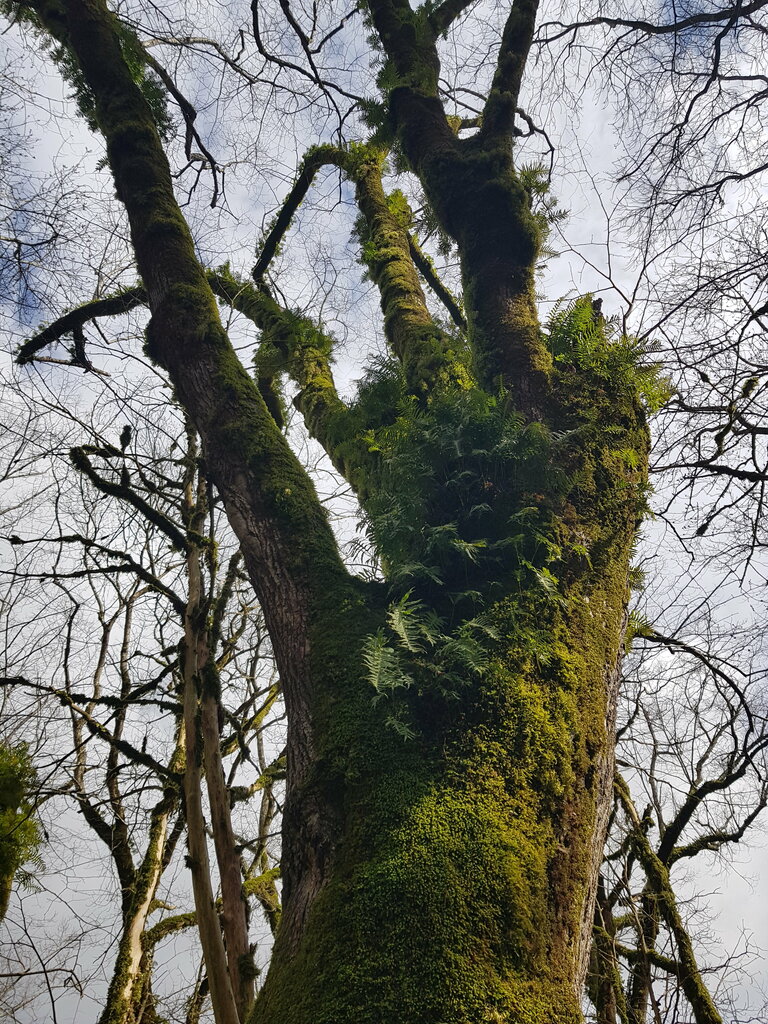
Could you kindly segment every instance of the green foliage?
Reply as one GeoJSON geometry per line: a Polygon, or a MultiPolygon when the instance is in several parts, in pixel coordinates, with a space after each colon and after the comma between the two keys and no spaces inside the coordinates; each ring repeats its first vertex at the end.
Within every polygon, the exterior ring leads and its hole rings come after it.
{"type": "Polygon", "coordinates": [[[531,210],[539,230],[540,248],[537,268],[541,273],[546,267],[549,259],[556,257],[559,253],[547,243],[551,233],[553,226],[567,219],[569,212],[561,207],[557,198],[552,194],[548,169],[541,163],[523,164],[517,169],[518,178],[529,198],[531,210]]]}
{"type": "Polygon", "coordinates": [[[454,242],[441,225],[425,193],[421,189],[418,194],[418,205],[420,210],[418,227],[420,236],[432,239],[439,253],[447,259],[454,251],[454,242]]]}
{"type": "Polygon", "coordinates": [[[633,642],[636,637],[646,637],[653,634],[653,626],[649,619],[636,609],[634,609],[629,612],[625,633],[624,640],[625,647],[628,652],[631,648],[633,642]]]}
{"type": "Polygon", "coordinates": [[[559,302],[555,305],[545,326],[547,342],[556,362],[575,364],[608,383],[615,392],[638,396],[647,412],[656,412],[668,401],[672,393],[671,384],[662,374],[660,363],[648,359],[657,345],[621,333],[618,317],[606,319],[593,307],[591,295],[585,295],[567,303],[559,302]]]}
{"type": "Polygon", "coordinates": [[[41,840],[38,826],[32,816],[32,809],[27,799],[36,781],[26,745],[8,746],[0,742],[0,921],[4,917],[13,882],[26,862],[36,860],[36,854],[41,840]]]}
{"type": "Polygon", "coordinates": [[[357,414],[370,425],[364,435],[370,450],[378,456],[379,470],[364,508],[369,532],[396,597],[410,589],[452,622],[474,615],[491,591],[504,592],[514,583],[529,582],[550,590],[554,577],[542,570],[560,557],[560,551],[552,541],[547,506],[530,499],[540,491],[544,477],[550,493],[565,489],[567,481],[551,459],[557,440],[542,423],[526,423],[510,406],[506,395],[489,396],[476,387],[435,393],[426,407],[405,394],[399,367],[386,360],[373,366],[361,384],[357,414]]]}
{"type": "MultiPolygon", "coordinates": [[[[484,610],[509,591],[530,591],[543,603],[562,601],[556,569],[564,554],[554,535],[553,500],[568,490],[569,480],[556,464],[558,440],[543,423],[527,423],[511,406],[506,395],[489,396],[478,388],[444,390],[433,395],[426,406],[407,395],[399,366],[391,361],[378,361],[361,383],[356,413],[366,422],[378,422],[364,433],[370,451],[378,457],[378,469],[363,507],[369,534],[379,556],[394,599],[387,612],[386,625],[365,641],[363,654],[367,676],[378,698],[393,698],[389,724],[404,735],[411,735],[405,692],[453,701],[486,671],[498,636],[484,610]],[[546,479],[547,498],[541,494],[546,479]]],[[[518,643],[537,664],[545,665],[551,656],[551,645],[524,614],[514,624],[518,643]]]]}
{"type": "MultiPolygon", "coordinates": [[[[491,648],[499,638],[499,633],[483,615],[464,621],[452,632],[444,632],[445,624],[434,611],[412,597],[410,590],[388,608],[386,627],[366,639],[363,646],[363,657],[368,679],[376,692],[375,700],[394,695],[397,690],[414,688],[418,693],[432,692],[450,700],[456,699],[461,689],[482,675],[489,665],[491,648]]],[[[397,706],[386,722],[408,739],[415,734],[405,720],[402,707],[397,706]]]]}
{"type": "Polygon", "coordinates": [[[363,659],[367,672],[369,681],[379,695],[400,687],[411,685],[412,679],[402,673],[397,655],[393,648],[387,644],[385,635],[383,630],[379,630],[376,634],[366,639],[363,648],[363,659]]]}
{"type": "Polygon", "coordinates": [[[645,587],[647,572],[638,566],[631,566],[628,575],[628,584],[631,590],[635,592],[642,592],[645,587]]]}

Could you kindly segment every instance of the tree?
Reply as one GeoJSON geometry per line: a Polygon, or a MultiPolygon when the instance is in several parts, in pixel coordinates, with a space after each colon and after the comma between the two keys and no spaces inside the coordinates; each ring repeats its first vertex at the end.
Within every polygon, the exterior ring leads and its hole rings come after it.
{"type": "Polygon", "coordinates": [[[724,533],[732,535],[729,558],[748,547],[750,556],[763,545],[763,489],[766,476],[763,320],[766,308],[764,253],[766,166],[759,143],[767,88],[760,70],[765,60],[765,3],[720,3],[645,10],[636,4],[604,4],[598,1],[578,6],[579,21],[548,21],[540,26],[539,37],[545,52],[563,76],[575,43],[616,99],[621,125],[620,179],[630,191],[622,211],[631,224],[634,253],[641,253],[637,284],[624,295],[628,306],[643,305],[641,336],[656,336],[670,353],[676,392],[665,412],[666,422],[654,451],[655,465],[677,479],[677,496],[694,486],[703,512],[695,525],[698,537],[718,527],[714,553],[725,554],[724,533]]]}
{"type": "MultiPolygon", "coordinates": [[[[192,152],[195,112],[127,20],[120,21],[98,0],[8,3],[9,10],[55,40],[54,56],[75,87],[80,106],[104,137],[117,193],[127,212],[139,280],[67,313],[21,347],[23,362],[70,334],[72,365],[91,371],[85,328],[99,319],[148,305],[147,352],[165,370],[202,443],[202,458],[230,519],[269,631],[288,712],[287,791],[283,819],[283,913],[270,970],[249,1021],[265,1022],[577,1021],[590,951],[595,898],[613,792],[615,718],[632,549],[646,505],[647,416],[667,393],[642,343],[617,331],[589,295],[557,308],[544,325],[538,313],[534,278],[552,208],[533,204],[546,190],[541,173],[517,160],[514,143],[537,128],[519,104],[537,13],[536,0],[515,0],[506,17],[479,118],[452,117],[444,100],[439,48],[471,5],[451,0],[413,10],[405,0],[373,0],[364,7],[380,67],[378,100],[363,103],[369,127],[363,140],[326,140],[309,151],[262,245],[251,280],[227,267],[203,267],[175,195],[161,136],[167,127],[158,98],[158,79],[180,104],[187,128],[187,159],[217,169],[210,154],[192,152]],[[355,200],[361,257],[380,297],[389,355],[368,371],[352,401],[341,398],[331,372],[334,340],[319,319],[289,308],[269,274],[277,250],[315,176],[325,165],[338,168],[355,200]],[[381,566],[381,579],[361,580],[345,567],[322,505],[283,431],[279,381],[290,377],[306,428],[356,494],[381,566]],[[426,224],[441,235],[459,263],[463,310],[439,281],[414,236],[426,224]],[[216,295],[259,329],[256,381],[243,366],[222,327],[216,295]],[[387,156],[417,181],[422,209],[415,214],[404,192],[385,189],[387,156]],[[433,313],[422,278],[446,305],[450,322],[433,313]]],[[[303,63],[274,50],[254,2],[252,31],[265,62],[308,78],[344,122],[336,97],[357,98],[319,72],[314,58],[347,20],[306,31],[287,3],[281,5],[303,63]]],[[[244,1010],[224,973],[215,1018],[234,1023],[244,1010]]],[[[206,690],[206,657],[200,658],[190,681],[206,690]]]]}
{"type": "MultiPolygon", "coordinates": [[[[266,637],[229,534],[201,473],[194,433],[173,439],[183,426],[174,407],[152,416],[156,436],[124,426],[117,447],[92,423],[90,443],[69,449],[69,465],[80,486],[67,490],[65,476],[56,492],[53,528],[45,531],[44,495],[33,489],[36,516],[24,508],[11,527],[16,564],[1,573],[13,579],[17,596],[26,582],[28,610],[36,597],[49,613],[23,630],[28,646],[46,648],[54,631],[63,637],[62,665],[49,666],[27,653],[24,666],[32,678],[3,679],[6,705],[19,705],[28,692],[47,705],[38,713],[58,735],[36,752],[46,779],[39,798],[74,803],[95,843],[107,853],[117,886],[118,921],[105,923],[107,936],[115,928],[112,971],[100,1021],[158,1021],[153,975],[159,945],[184,930],[197,927],[208,958],[238,982],[246,1000],[256,972],[248,928],[248,894],[264,906],[271,922],[280,914],[268,839],[275,811],[273,787],[282,774],[282,759],[267,763],[261,733],[272,716],[280,686],[264,677],[266,637]],[[179,885],[180,849],[185,832],[194,893],[179,885]],[[209,685],[201,694],[190,688],[192,666],[205,655],[209,685]],[[208,832],[215,848],[216,875],[209,869],[208,832]],[[242,812],[252,798],[261,799],[259,815],[242,812]],[[243,767],[257,768],[257,779],[242,779],[243,767]],[[200,526],[204,519],[208,541],[202,548],[200,526]],[[215,899],[216,877],[222,882],[221,898],[215,899]]],[[[64,410],[37,427],[56,448],[56,434],[73,426],[64,410]]],[[[142,414],[121,394],[120,411],[143,427],[142,414]]],[[[76,975],[44,961],[43,969],[66,984],[76,975]]],[[[9,435],[21,428],[29,442],[31,431],[22,417],[8,416],[9,435]]],[[[7,461],[12,468],[18,444],[8,444],[7,461]]],[[[152,383],[145,379],[142,391],[145,410],[152,383]]],[[[217,979],[208,974],[205,985],[217,993],[217,979]]],[[[49,483],[48,472],[35,475],[49,483]]]]}
{"type": "MultiPolygon", "coordinates": [[[[654,1018],[676,1019],[675,1006],[682,989],[696,1023],[721,1021],[725,1002],[721,979],[716,1005],[698,955],[675,878],[681,869],[703,855],[722,857],[740,841],[766,804],[765,759],[768,736],[754,691],[760,684],[761,668],[726,658],[726,639],[719,638],[717,657],[682,642],[646,629],[645,641],[651,650],[643,653],[638,681],[625,680],[626,699],[619,730],[617,800],[599,886],[589,987],[599,1022],[644,1022],[652,1008],[654,1018]],[[633,776],[634,799],[623,775],[633,776]]],[[[732,641],[734,649],[742,652],[749,638],[738,634],[732,641]]]]}

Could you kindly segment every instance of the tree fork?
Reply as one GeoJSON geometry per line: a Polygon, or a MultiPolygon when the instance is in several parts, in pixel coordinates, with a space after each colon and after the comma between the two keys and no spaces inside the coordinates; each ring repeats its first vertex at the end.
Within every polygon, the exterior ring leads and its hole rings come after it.
{"type": "Polygon", "coordinates": [[[534,274],[539,248],[538,230],[530,210],[530,200],[516,175],[512,157],[515,112],[538,5],[534,0],[514,0],[504,32],[493,83],[484,112],[485,129],[466,141],[457,138],[438,96],[437,76],[439,65],[434,32],[423,30],[424,11],[413,11],[401,0],[369,0],[371,18],[401,81],[386,96],[390,118],[403,153],[422,182],[434,212],[445,231],[456,241],[461,262],[466,319],[479,382],[493,392],[501,385],[512,392],[519,410],[534,419],[543,419],[549,410],[552,363],[541,338],[535,299],[534,274]]]}

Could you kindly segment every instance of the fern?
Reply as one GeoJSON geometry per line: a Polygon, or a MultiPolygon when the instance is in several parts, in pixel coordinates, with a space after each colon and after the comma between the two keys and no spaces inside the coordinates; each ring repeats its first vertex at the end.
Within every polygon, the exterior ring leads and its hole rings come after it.
{"type": "Polygon", "coordinates": [[[408,591],[395,605],[391,606],[387,617],[389,625],[398,638],[400,645],[412,653],[422,653],[424,649],[424,634],[422,624],[419,618],[419,612],[423,607],[421,603],[415,600],[411,600],[411,591],[408,591]]]}
{"type": "Polygon", "coordinates": [[[624,638],[624,642],[627,653],[631,650],[633,642],[636,637],[650,636],[653,632],[653,625],[648,618],[636,609],[634,609],[629,612],[624,638]]]}
{"type": "Polygon", "coordinates": [[[363,660],[367,670],[368,679],[379,697],[400,688],[410,686],[413,680],[403,673],[398,656],[394,649],[387,644],[383,629],[365,639],[363,647],[363,660]]]}
{"type": "MultiPolygon", "coordinates": [[[[385,697],[394,698],[396,691],[417,687],[420,695],[431,689],[445,699],[457,699],[461,690],[487,670],[495,643],[501,639],[493,625],[482,615],[462,622],[452,633],[445,633],[439,617],[408,593],[390,606],[387,616],[387,628],[380,629],[364,641],[362,654],[368,680],[375,690],[374,703],[385,697]]],[[[416,734],[408,723],[406,706],[397,704],[385,722],[406,739],[416,734]]]]}
{"type": "Polygon", "coordinates": [[[567,477],[553,466],[554,437],[544,425],[528,423],[510,407],[506,395],[490,396],[477,389],[432,395],[427,409],[406,393],[400,369],[387,360],[379,360],[368,369],[352,414],[366,427],[360,431],[377,463],[363,507],[369,536],[397,596],[408,590],[444,615],[471,614],[503,577],[521,580],[529,574],[525,561],[540,567],[553,557],[533,531],[534,522],[542,536],[548,534],[547,514],[537,507],[517,528],[518,544],[509,545],[509,518],[519,513],[520,492],[539,490],[542,475],[548,478],[548,489],[567,488],[567,477]]]}
{"type": "Polygon", "coordinates": [[[388,715],[385,721],[385,725],[390,728],[407,741],[414,739],[416,735],[416,731],[402,718],[395,715],[388,715]]]}
{"type": "Polygon", "coordinates": [[[604,318],[595,312],[590,294],[567,303],[560,301],[553,307],[545,329],[545,337],[557,362],[574,362],[622,390],[636,394],[650,414],[657,411],[671,398],[673,390],[658,361],[648,358],[659,348],[656,343],[621,333],[619,317],[604,318]]]}

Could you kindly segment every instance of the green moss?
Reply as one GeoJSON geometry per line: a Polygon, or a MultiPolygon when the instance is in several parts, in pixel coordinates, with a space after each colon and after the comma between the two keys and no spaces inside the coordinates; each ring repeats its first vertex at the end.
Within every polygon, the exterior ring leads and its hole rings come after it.
{"type": "Polygon", "coordinates": [[[541,217],[532,213],[530,178],[515,171],[509,146],[487,147],[476,138],[425,149],[407,138],[407,125],[402,143],[407,150],[419,147],[420,159],[418,170],[432,208],[442,228],[456,241],[461,259],[464,300],[477,379],[493,391],[502,383],[545,395],[552,360],[541,339],[535,300],[535,270],[541,247],[541,217]]]}
{"type": "Polygon", "coordinates": [[[387,196],[382,185],[382,156],[376,148],[356,146],[350,152],[346,170],[356,183],[356,196],[360,214],[356,225],[362,248],[361,258],[380,293],[385,333],[392,351],[402,363],[408,388],[416,397],[425,398],[435,387],[468,385],[467,361],[455,357],[456,340],[434,321],[427,306],[411,253],[408,233],[412,224],[412,213],[404,195],[397,190],[387,196]]]}
{"type": "Polygon", "coordinates": [[[280,866],[266,870],[256,877],[249,878],[244,882],[243,891],[246,896],[254,898],[259,902],[268,920],[273,933],[279,925],[281,914],[280,896],[277,890],[276,883],[280,876],[280,866]]]}
{"type": "MultiPolygon", "coordinates": [[[[333,786],[343,827],[329,880],[314,904],[302,944],[293,959],[282,954],[278,932],[276,957],[253,1021],[325,1024],[345,1019],[370,1024],[476,1024],[494,1020],[517,1024],[560,1024],[581,1019],[572,983],[585,894],[590,884],[599,769],[612,744],[604,729],[609,696],[606,681],[621,648],[631,547],[643,507],[647,434],[636,386],[630,377],[606,375],[600,360],[559,361],[553,378],[559,430],[524,422],[504,395],[491,399],[478,390],[436,396],[423,414],[403,399],[393,422],[369,435],[390,475],[379,479],[373,492],[382,503],[375,527],[393,579],[415,559],[432,570],[417,589],[426,607],[458,622],[456,598],[472,583],[473,559],[452,565],[451,546],[437,550],[434,536],[458,537],[445,526],[458,523],[465,532],[479,515],[477,534],[458,533],[464,544],[482,539],[476,590],[489,630],[484,640],[487,666],[442,689],[403,640],[403,659],[412,681],[374,705],[362,686],[351,638],[387,628],[393,650],[407,627],[394,628],[384,592],[376,604],[361,592],[361,615],[347,608],[341,618],[354,632],[326,639],[315,655],[336,672],[318,711],[326,738],[316,785],[333,786]],[[406,740],[387,726],[387,718],[402,712],[414,737],[406,740]]],[[[374,385],[385,397],[394,382],[385,374],[374,385]]]]}
{"type": "MultiPolygon", "coordinates": [[[[255,1020],[334,1022],[349,1019],[364,1022],[473,1022],[495,1019],[528,1023],[579,1019],[576,1005],[567,1006],[568,961],[555,945],[549,924],[553,918],[551,873],[555,856],[557,811],[572,788],[574,709],[553,685],[536,684],[531,659],[512,653],[499,659],[450,720],[430,723],[422,717],[421,737],[407,745],[371,722],[365,734],[367,753],[349,790],[346,809],[348,825],[332,879],[315,904],[306,941],[290,967],[278,956],[255,1020]],[[280,964],[305,980],[299,989],[282,985],[280,964]]],[[[516,625],[500,607],[496,613],[516,636],[516,625]]]]}
{"type": "MultiPolygon", "coordinates": [[[[621,397],[624,404],[638,400],[648,413],[655,413],[667,402],[671,394],[669,381],[663,376],[660,365],[653,357],[654,345],[621,333],[618,316],[607,321],[595,308],[590,294],[567,303],[556,303],[545,327],[546,344],[554,357],[561,374],[568,375],[569,368],[588,374],[595,383],[600,385],[603,393],[593,392],[591,396],[600,400],[589,410],[593,420],[598,422],[603,411],[601,399],[608,394],[621,397]]],[[[637,464],[636,454],[629,448],[614,450],[637,464]]],[[[587,413],[587,403],[583,403],[583,412],[587,413]]]]}
{"type": "Polygon", "coordinates": [[[26,745],[22,744],[10,747],[0,743],[0,922],[4,918],[14,881],[25,863],[36,859],[41,840],[40,832],[29,801],[36,779],[26,745]]]}

